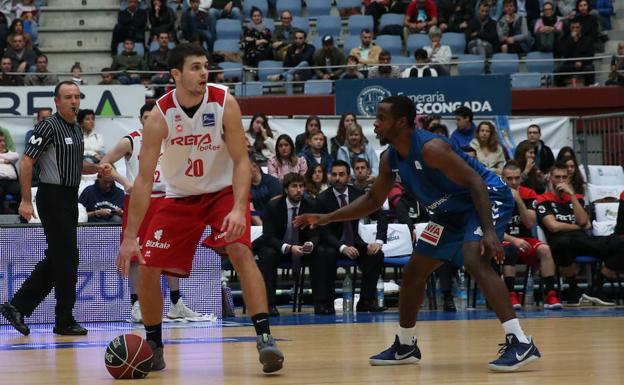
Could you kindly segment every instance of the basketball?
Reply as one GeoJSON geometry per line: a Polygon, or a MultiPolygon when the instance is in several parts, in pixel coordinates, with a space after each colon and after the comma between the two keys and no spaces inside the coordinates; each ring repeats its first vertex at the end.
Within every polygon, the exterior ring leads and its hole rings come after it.
{"type": "Polygon", "coordinates": [[[118,336],[111,341],[108,346],[105,353],[105,364],[108,371],[115,379],[138,379],[146,377],[151,369],[152,365],[152,350],[145,339],[133,334],[126,334],[118,336]]]}

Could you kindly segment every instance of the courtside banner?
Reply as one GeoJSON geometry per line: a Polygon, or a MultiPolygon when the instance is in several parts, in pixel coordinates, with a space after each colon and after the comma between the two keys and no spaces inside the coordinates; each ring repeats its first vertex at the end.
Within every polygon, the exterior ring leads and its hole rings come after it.
{"type": "Polygon", "coordinates": [[[426,78],[377,79],[355,80],[337,80],[336,85],[335,96],[336,110],[337,115],[354,111],[357,115],[372,116],[376,114],[377,104],[383,99],[389,96],[400,95],[408,96],[414,103],[418,114],[432,114],[450,116],[460,106],[470,107],[475,115],[511,115],[511,84],[510,77],[506,75],[489,75],[487,76],[462,76],[426,78]]]}

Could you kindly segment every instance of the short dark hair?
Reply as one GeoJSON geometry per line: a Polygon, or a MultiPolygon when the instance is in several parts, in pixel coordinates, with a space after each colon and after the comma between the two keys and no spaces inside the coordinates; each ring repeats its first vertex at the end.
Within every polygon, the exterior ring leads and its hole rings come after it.
{"type": "Polygon", "coordinates": [[[40,53],[39,53],[36,58],[37,61],[40,58],[45,58],[47,62],[49,60],[46,54],[40,53]]]}
{"type": "Polygon", "coordinates": [[[408,127],[412,128],[416,127],[414,123],[416,115],[416,109],[413,102],[407,96],[401,95],[396,95],[394,96],[387,97],[379,103],[386,103],[391,104],[391,113],[395,119],[406,117],[408,127]]]}
{"type": "Polygon", "coordinates": [[[359,64],[359,60],[357,56],[351,55],[350,54],[347,58],[347,63],[350,60],[356,62],[354,63],[359,64]]]}
{"type": "Polygon", "coordinates": [[[528,134],[528,130],[532,127],[538,128],[537,129],[539,134],[540,133],[541,135],[541,127],[537,124],[532,124],[527,127],[527,132],[528,134]]]}
{"type": "Polygon", "coordinates": [[[81,109],[78,113],[77,120],[79,124],[83,124],[82,123],[87,116],[92,115],[95,117],[95,112],[91,109],[81,109]]]}
{"type": "Polygon", "coordinates": [[[63,85],[66,85],[77,86],[73,81],[67,80],[66,81],[62,81],[58,83],[55,87],[54,92],[54,97],[56,98],[60,96],[60,90],[63,85]]]}
{"type": "Polygon", "coordinates": [[[43,107],[38,109],[37,110],[37,117],[39,117],[41,112],[45,111],[49,111],[51,114],[53,111],[54,110],[50,107],[43,107]]]}
{"type": "Polygon", "coordinates": [[[460,106],[454,111],[454,115],[463,117],[464,118],[469,118],[470,122],[472,122],[474,114],[470,108],[465,106],[460,106]]]}
{"type": "Polygon", "coordinates": [[[380,52],[379,57],[383,56],[387,56],[387,57],[391,58],[392,56],[390,52],[390,51],[384,49],[380,52]]]}
{"type": "Polygon", "coordinates": [[[345,167],[347,175],[350,175],[350,166],[346,161],[342,160],[334,160],[334,161],[331,166],[331,170],[332,169],[335,167],[345,167]]]}
{"type": "Polygon", "coordinates": [[[185,60],[187,57],[196,56],[203,56],[208,58],[207,52],[200,46],[196,44],[190,43],[184,43],[178,45],[170,51],[168,60],[167,65],[168,63],[169,70],[177,69],[182,71],[185,60]]]}
{"type": "Polygon", "coordinates": [[[521,168],[519,164],[516,160],[512,159],[508,161],[507,161],[504,166],[503,168],[503,172],[506,170],[521,170],[521,168]]]}
{"type": "Polygon", "coordinates": [[[368,169],[370,169],[370,165],[369,161],[365,158],[356,158],[354,161],[354,168],[357,163],[365,163],[368,169]]]}
{"type": "Polygon", "coordinates": [[[433,133],[437,133],[442,136],[449,137],[448,129],[446,125],[438,123],[433,123],[435,124],[430,125],[428,129],[429,131],[433,133]]]}
{"type": "Polygon", "coordinates": [[[429,56],[428,55],[427,51],[421,48],[416,50],[415,51],[414,55],[415,59],[428,59],[429,56]]]}
{"type": "Polygon", "coordinates": [[[300,183],[304,185],[305,185],[305,181],[304,176],[298,173],[290,172],[292,173],[289,173],[284,176],[282,184],[284,191],[293,183],[300,183]]]}
{"type": "Polygon", "coordinates": [[[302,30],[303,29],[296,28],[293,33],[293,34],[302,33],[304,36],[304,38],[308,36],[307,35],[306,31],[302,30]]]}
{"type": "Polygon", "coordinates": [[[512,4],[517,8],[516,0],[503,0],[503,6],[507,4],[512,4]]]}
{"type": "Polygon", "coordinates": [[[145,112],[151,111],[152,107],[151,105],[145,104],[142,107],[141,106],[139,118],[141,118],[145,112]]]}
{"type": "Polygon", "coordinates": [[[361,31],[360,35],[361,35],[365,33],[371,33],[370,29],[366,28],[363,28],[361,31]]]}
{"type": "Polygon", "coordinates": [[[559,161],[555,161],[555,162],[551,168],[550,171],[551,172],[554,170],[566,170],[567,173],[567,165],[566,165],[564,160],[557,160],[559,161]]]}

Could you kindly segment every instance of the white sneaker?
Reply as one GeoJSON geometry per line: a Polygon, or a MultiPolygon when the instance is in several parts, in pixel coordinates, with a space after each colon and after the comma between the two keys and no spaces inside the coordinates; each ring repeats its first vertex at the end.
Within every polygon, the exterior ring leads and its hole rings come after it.
{"type": "Polygon", "coordinates": [[[131,319],[130,319],[132,323],[142,323],[142,316],[140,308],[139,301],[134,301],[136,302],[132,305],[131,314],[131,319]]]}
{"type": "Polygon", "coordinates": [[[399,292],[400,288],[398,284],[393,280],[388,281],[390,282],[384,282],[384,293],[387,294],[394,294],[399,292]]]}
{"type": "Polygon", "coordinates": [[[184,319],[190,321],[194,321],[203,320],[204,316],[201,314],[192,310],[186,306],[181,297],[176,304],[171,306],[170,310],[167,314],[167,317],[171,319],[184,319]]]}

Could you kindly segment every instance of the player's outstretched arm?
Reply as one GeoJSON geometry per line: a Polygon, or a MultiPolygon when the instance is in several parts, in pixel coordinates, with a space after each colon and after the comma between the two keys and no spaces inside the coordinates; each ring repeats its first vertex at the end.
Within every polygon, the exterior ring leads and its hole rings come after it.
{"type": "Polygon", "coordinates": [[[324,225],[333,222],[339,222],[357,219],[368,215],[381,207],[388,195],[394,183],[395,177],[389,166],[387,153],[384,153],[381,157],[379,174],[372,186],[370,191],[355,200],[348,205],[328,214],[305,214],[295,217],[294,224],[298,227],[302,227],[324,225]]]}
{"type": "MultiPolygon", "coordinates": [[[[100,162],[103,163],[109,163],[112,165],[118,161],[122,158],[128,156],[132,154],[132,146],[128,137],[123,137],[115,146],[104,155],[100,162]]],[[[122,175],[116,172],[113,172],[112,175],[115,181],[121,183],[128,192],[133,184],[126,178],[122,175]]]]}

